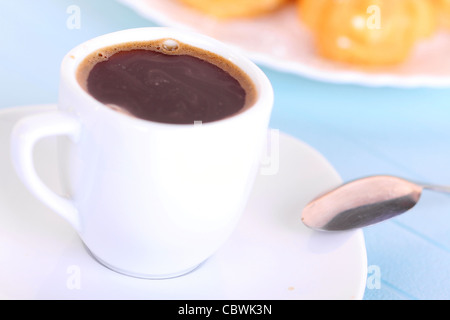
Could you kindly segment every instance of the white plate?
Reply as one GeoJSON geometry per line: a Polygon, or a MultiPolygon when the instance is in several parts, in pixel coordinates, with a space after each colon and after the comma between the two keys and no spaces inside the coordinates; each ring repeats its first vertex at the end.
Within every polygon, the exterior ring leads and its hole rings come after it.
{"type": "MultiPolygon", "coordinates": [[[[294,138],[281,134],[279,140],[279,157],[272,162],[279,163],[277,175],[259,175],[248,207],[238,228],[223,248],[198,269],[185,276],[168,280],[145,280],[128,277],[114,272],[97,263],[88,253],[78,236],[68,224],[33,198],[17,179],[9,159],[9,136],[12,127],[20,118],[31,114],[55,110],[55,105],[45,106],[33,106],[7,109],[0,111],[0,298],[7,299],[187,299],[270,299],[274,300],[303,299],[361,299],[364,293],[367,275],[367,261],[363,234],[361,230],[342,233],[316,233],[304,227],[300,221],[301,210],[310,200],[320,193],[341,183],[340,177],[325,159],[315,150],[294,138]]],[[[51,138],[39,143],[36,152],[36,163],[38,171],[51,188],[58,189],[58,177],[56,173],[56,139],[51,138]]]]}
{"type": "Polygon", "coordinates": [[[450,87],[450,59],[448,53],[450,49],[450,33],[437,33],[434,37],[419,44],[409,60],[398,66],[381,69],[376,72],[366,72],[355,67],[339,64],[319,57],[316,53],[311,35],[298,19],[296,13],[295,4],[291,4],[274,13],[262,17],[224,22],[217,21],[188,8],[175,0],[117,0],[132,8],[145,17],[162,26],[180,27],[203,33],[234,46],[241,50],[256,62],[260,63],[277,70],[293,73],[316,80],[337,83],[349,83],[370,86],[412,87],[450,87]]]}

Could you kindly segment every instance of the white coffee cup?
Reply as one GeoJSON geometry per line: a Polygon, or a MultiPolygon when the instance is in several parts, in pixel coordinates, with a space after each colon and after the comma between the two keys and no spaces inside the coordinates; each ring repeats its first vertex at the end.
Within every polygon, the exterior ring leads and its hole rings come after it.
{"type": "Polygon", "coordinates": [[[156,279],[180,276],[193,270],[215,253],[230,236],[243,212],[258,171],[259,159],[265,144],[273,102],[273,90],[265,74],[251,61],[216,40],[190,32],[167,28],[139,28],[104,35],[82,44],[67,54],[62,63],[58,111],[34,116],[21,120],[13,130],[11,144],[12,158],[19,177],[34,195],[69,222],[75,228],[85,245],[97,260],[112,270],[136,277],[156,279]],[[217,54],[227,59],[247,73],[257,89],[257,102],[247,110],[224,120],[198,125],[179,125],[151,122],[124,115],[100,103],[81,88],[76,78],[77,68],[86,56],[100,49],[129,42],[156,40],[170,38],[217,54]],[[60,151],[60,162],[67,192],[64,196],[56,194],[42,182],[35,171],[32,155],[35,144],[41,139],[53,136],[68,136],[72,141],[61,145],[67,147],[60,151]]]}

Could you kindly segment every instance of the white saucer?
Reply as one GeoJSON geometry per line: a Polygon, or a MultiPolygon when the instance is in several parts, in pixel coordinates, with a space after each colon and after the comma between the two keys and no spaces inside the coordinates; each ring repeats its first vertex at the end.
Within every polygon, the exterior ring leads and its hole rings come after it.
{"type": "MultiPolygon", "coordinates": [[[[343,233],[316,233],[304,227],[299,218],[304,205],[318,194],[342,182],[339,176],[326,160],[312,148],[293,138],[280,134],[279,174],[259,176],[247,209],[237,230],[221,250],[196,270],[185,276],[168,280],[144,280],[125,276],[114,272],[101,265],[90,256],[77,235],[68,224],[34,198],[21,184],[14,173],[9,157],[9,132],[19,118],[32,114],[56,109],[55,105],[11,108],[0,112],[0,299],[154,299],[177,300],[258,299],[277,300],[300,299],[363,299],[367,275],[367,261],[363,234],[361,230],[343,233]]],[[[36,163],[38,171],[50,187],[57,189],[55,140],[48,139],[39,143],[36,152],[36,163]]]]}

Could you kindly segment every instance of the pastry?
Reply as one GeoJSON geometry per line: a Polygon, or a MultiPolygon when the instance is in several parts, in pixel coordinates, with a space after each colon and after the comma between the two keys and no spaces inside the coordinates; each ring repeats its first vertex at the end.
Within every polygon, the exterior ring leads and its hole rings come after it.
{"type": "Polygon", "coordinates": [[[179,0],[183,3],[204,13],[219,19],[240,18],[254,17],[259,15],[268,13],[277,9],[286,3],[291,0],[179,0]]]}
{"type": "MultiPolygon", "coordinates": [[[[439,19],[437,7],[432,1],[428,0],[407,0],[411,2],[410,5],[411,14],[410,15],[416,29],[416,35],[419,39],[422,38],[427,38],[431,36],[435,33],[438,28],[439,24],[439,19]]],[[[448,3],[450,4],[450,0],[448,3]]]]}
{"type": "Polygon", "coordinates": [[[434,1],[440,16],[440,21],[441,25],[445,28],[450,29],[450,0],[432,0],[430,1],[434,1]]]}
{"type": "Polygon", "coordinates": [[[410,54],[417,40],[431,35],[437,27],[434,8],[428,0],[300,0],[298,6],[299,16],[312,31],[315,37],[318,53],[326,58],[347,63],[372,66],[397,64],[404,61],[410,54]]]}

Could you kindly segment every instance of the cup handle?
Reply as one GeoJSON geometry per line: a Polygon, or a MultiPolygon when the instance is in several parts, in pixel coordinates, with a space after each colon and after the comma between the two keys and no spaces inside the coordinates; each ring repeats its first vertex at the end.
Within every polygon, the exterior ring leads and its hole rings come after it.
{"type": "Polygon", "coordinates": [[[67,135],[75,142],[79,140],[81,129],[81,124],[76,117],[57,111],[29,117],[21,120],[15,125],[11,135],[11,153],[13,165],[19,177],[32,194],[65,219],[79,232],[81,227],[78,211],[72,201],[56,194],[45,185],[39,177],[35,169],[33,158],[33,151],[36,144],[41,139],[52,136],[63,135],[67,135]]]}

